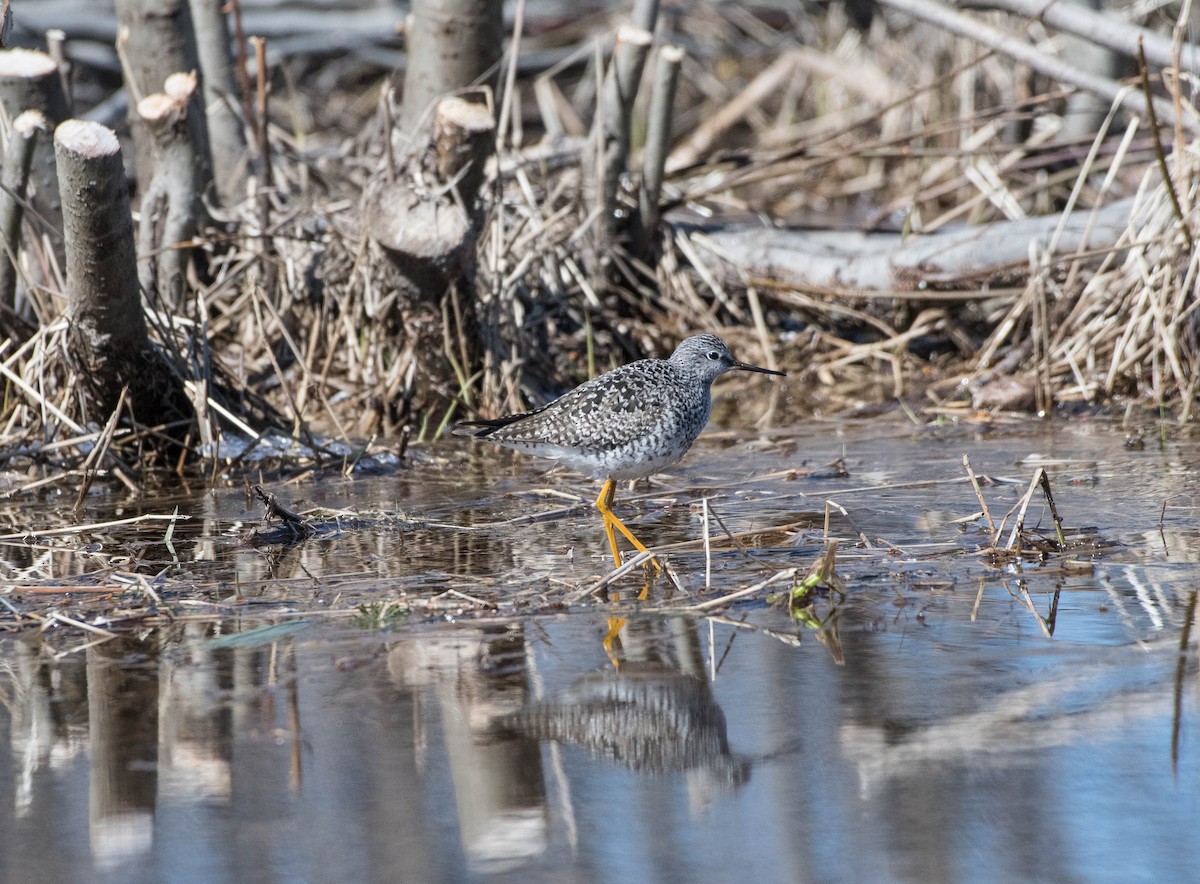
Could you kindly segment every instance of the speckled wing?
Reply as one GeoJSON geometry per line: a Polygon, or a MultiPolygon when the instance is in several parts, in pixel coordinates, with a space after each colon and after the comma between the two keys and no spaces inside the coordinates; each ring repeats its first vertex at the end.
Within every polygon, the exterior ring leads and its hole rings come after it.
{"type": "Polygon", "coordinates": [[[666,362],[659,360],[644,360],[623,366],[585,383],[539,410],[494,422],[500,425],[475,434],[499,443],[521,448],[547,444],[582,451],[619,448],[642,437],[657,424],[671,402],[672,376],[666,362]]]}

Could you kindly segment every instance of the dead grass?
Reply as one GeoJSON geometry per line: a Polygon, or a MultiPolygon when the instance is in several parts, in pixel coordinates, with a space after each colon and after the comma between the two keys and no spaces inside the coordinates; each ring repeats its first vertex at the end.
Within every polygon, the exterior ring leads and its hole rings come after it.
{"type": "MultiPolygon", "coordinates": [[[[671,207],[651,263],[618,254],[619,284],[598,289],[584,266],[580,244],[591,219],[581,200],[580,144],[594,105],[597,49],[620,16],[544,26],[524,34],[524,51],[573,48],[556,66],[517,81],[500,136],[474,288],[483,358],[479,366],[464,365],[455,317],[445,316],[444,352],[457,369],[453,383],[428,376],[395,293],[385,288],[359,222],[360,193],[386,165],[385,120],[377,85],[362,91],[340,127],[325,96],[296,81],[275,98],[269,227],[257,199],[235,209],[203,240],[209,268],[184,312],[154,315],[153,333],[185,379],[201,420],[196,446],[213,481],[269,451],[304,466],[341,468],[364,451],[363,440],[432,440],[465,411],[510,412],[542,401],[588,375],[646,353],[662,353],[688,331],[721,328],[800,376],[825,412],[930,393],[942,404],[961,388],[937,383],[986,370],[1033,376],[1039,407],[1132,397],[1189,413],[1197,382],[1195,211],[1198,149],[1180,133],[1163,132],[1170,156],[1160,165],[1146,124],[1115,114],[1093,143],[1058,140],[1069,92],[970,42],[885,10],[866,34],[847,27],[840,4],[812,17],[797,4],[699,4],[672,18],[670,39],[687,49],[677,100],[675,147],[664,195],[671,207]],[[705,264],[680,225],[769,216],[786,222],[894,227],[912,233],[1096,206],[1128,194],[1137,196],[1127,235],[1117,249],[1053,264],[1033,250],[1028,267],[981,299],[978,279],[931,304],[931,292],[800,291],[765,278],[731,283],[705,264]],[[317,118],[330,128],[304,131],[317,118]]],[[[30,305],[37,330],[0,344],[0,446],[5,466],[29,473],[17,491],[103,473],[138,483],[138,438],[155,430],[109,428],[88,413],[62,360],[57,271],[42,266],[47,283],[30,305]]],[[[1043,28],[993,15],[993,22],[1053,50],[1054,42],[1043,28]]]]}

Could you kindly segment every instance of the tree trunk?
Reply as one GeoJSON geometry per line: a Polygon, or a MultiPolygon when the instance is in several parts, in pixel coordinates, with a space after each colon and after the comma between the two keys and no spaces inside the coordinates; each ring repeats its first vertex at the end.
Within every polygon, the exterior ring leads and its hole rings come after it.
{"type": "Polygon", "coordinates": [[[423,118],[439,97],[473,85],[494,85],[503,48],[503,21],[501,0],[413,0],[406,39],[408,59],[399,124],[401,136],[413,137],[423,118]]]}
{"type": "Polygon", "coordinates": [[[157,294],[164,306],[177,311],[183,306],[186,292],[186,268],[193,248],[181,244],[191,242],[199,228],[202,214],[200,167],[196,156],[197,126],[194,98],[197,85],[195,74],[177,73],[167,79],[165,93],[155,93],[139,101],[138,113],[155,137],[154,174],[141,202],[139,241],[139,278],[144,291],[157,294]]]}
{"type": "Polygon", "coordinates": [[[196,37],[212,161],[213,177],[221,204],[225,206],[233,205],[246,197],[245,187],[247,175],[247,144],[244,127],[237,111],[241,106],[241,98],[235,81],[224,0],[189,0],[196,37]]]}
{"type": "MultiPolygon", "coordinates": [[[[0,106],[8,119],[13,120],[26,110],[36,110],[43,114],[52,128],[69,117],[67,100],[56,64],[48,54],[30,50],[14,49],[0,51],[0,106]]],[[[62,243],[62,212],[55,163],[55,152],[48,138],[34,149],[29,182],[31,186],[27,199],[40,241],[44,233],[60,268],[64,257],[62,243]]]]}
{"type": "MultiPolygon", "coordinates": [[[[98,124],[69,119],[57,128],[54,141],[64,213],[68,310],[68,359],[81,378],[87,401],[97,409],[92,418],[103,423],[117,406],[122,388],[127,386],[135,420],[143,425],[172,424],[194,420],[194,413],[172,368],[150,342],[140,300],[132,220],[123,165],[116,134],[98,124]]],[[[168,437],[156,437],[156,445],[174,455],[188,428],[177,426],[167,429],[168,437]]]]}
{"type": "Polygon", "coordinates": [[[614,250],[622,246],[622,238],[626,228],[621,200],[621,182],[628,169],[631,140],[632,113],[652,39],[651,32],[626,24],[618,30],[612,55],[600,94],[591,136],[590,148],[583,173],[589,213],[596,219],[591,238],[591,250],[587,256],[594,286],[600,289],[611,275],[614,250]]]}
{"type": "MultiPolygon", "coordinates": [[[[129,126],[134,142],[136,171],[139,194],[147,192],[153,172],[154,136],[137,111],[138,102],[145,96],[162,91],[167,78],[175,72],[200,71],[195,33],[187,0],[115,0],[120,27],[117,46],[126,74],[126,84],[131,96],[128,113],[129,126]]],[[[205,188],[212,182],[212,162],[202,104],[198,94],[193,97],[195,116],[200,142],[197,146],[197,156],[201,165],[200,178],[205,188]]]]}
{"type": "Polygon", "coordinates": [[[413,149],[395,181],[381,174],[363,196],[364,227],[376,255],[379,287],[396,290],[406,355],[418,365],[424,386],[453,399],[466,379],[456,369],[469,376],[478,362],[475,302],[476,245],[483,218],[478,207],[486,160],[494,150],[495,122],[483,95],[474,102],[462,97],[443,98],[437,105],[420,149],[413,149]]]}
{"type": "Polygon", "coordinates": [[[17,337],[15,305],[15,292],[18,273],[18,258],[20,250],[20,229],[31,165],[40,133],[47,132],[49,127],[45,116],[40,111],[30,110],[22,113],[13,121],[4,155],[0,177],[3,187],[0,191],[0,241],[3,245],[3,252],[0,256],[0,327],[9,337],[17,337]]]}

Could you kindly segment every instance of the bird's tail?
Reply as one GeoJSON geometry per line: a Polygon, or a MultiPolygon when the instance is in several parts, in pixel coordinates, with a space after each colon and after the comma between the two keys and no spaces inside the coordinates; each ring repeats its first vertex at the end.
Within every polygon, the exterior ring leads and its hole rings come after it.
{"type": "Polygon", "coordinates": [[[535,412],[528,412],[491,419],[462,421],[454,425],[451,431],[451,435],[464,436],[470,436],[478,438],[486,437],[498,430],[528,416],[535,412]]]}

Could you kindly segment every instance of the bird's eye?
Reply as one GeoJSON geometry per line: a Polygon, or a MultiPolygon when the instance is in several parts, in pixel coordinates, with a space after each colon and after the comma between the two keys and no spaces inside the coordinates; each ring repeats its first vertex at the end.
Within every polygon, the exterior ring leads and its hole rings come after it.
{"type": "Polygon", "coordinates": [[[712,350],[707,353],[707,358],[713,361],[718,361],[720,358],[720,354],[717,350],[712,350]]]}

